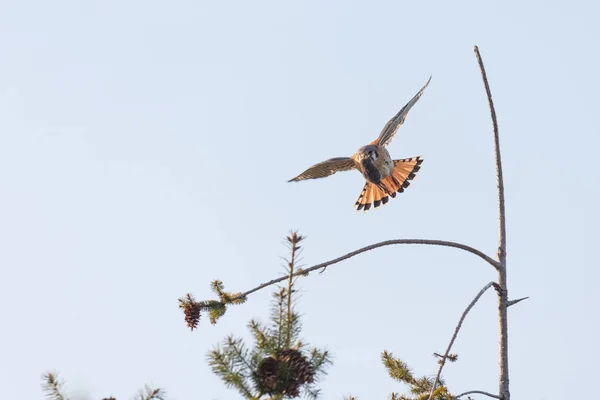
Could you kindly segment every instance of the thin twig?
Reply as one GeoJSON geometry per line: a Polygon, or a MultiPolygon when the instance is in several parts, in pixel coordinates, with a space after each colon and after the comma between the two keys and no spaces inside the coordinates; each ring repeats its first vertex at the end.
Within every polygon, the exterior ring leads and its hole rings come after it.
{"type": "Polygon", "coordinates": [[[475,390],[471,391],[465,392],[456,396],[457,399],[463,396],[470,394],[480,394],[485,395],[492,398],[501,399],[501,397],[497,395],[492,394],[484,391],[475,390]]]}
{"type": "Polygon", "coordinates": [[[518,303],[529,298],[530,297],[522,297],[524,298],[514,299],[516,300],[511,300],[507,302],[507,307],[509,307],[518,303]]]}
{"type": "Polygon", "coordinates": [[[506,267],[506,223],[504,189],[503,176],[499,138],[499,132],[496,113],[485,69],[478,47],[476,45],[474,49],[480,69],[486,92],[493,125],[496,168],[498,207],[499,233],[499,246],[497,255],[499,264],[498,273],[498,283],[501,289],[498,294],[499,300],[498,311],[500,336],[499,345],[499,393],[502,400],[510,400],[509,382],[508,349],[508,318],[507,314],[508,302],[507,280],[506,267]]]}
{"type": "Polygon", "coordinates": [[[456,339],[463,322],[469,312],[479,299],[490,287],[494,286],[495,282],[488,282],[479,292],[467,307],[463,313],[456,327],[453,335],[443,356],[429,396],[429,400],[431,400],[440,378],[440,376],[451,349],[455,340],[456,339]]]}
{"type": "MultiPolygon", "coordinates": [[[[439,240],[419,239],[399,239],[395,240],[390,240],[377,243],[364,247],[332,260],[315,265],[308,268],[298,269],[292,276],[304,275],[315,270],[321,269],[340,262],[353,257],[359,254],[381,247],[398,244],[416,244],[441,246],[457,248],[469,252],[478,256],[486,261],[496,269],[499,268],[498,262],[475,248],[459,243],[439,240]]],[[[289,279],[289,275],[287,275],[261,284],[254,288],[231,298],[233,301],[251,294],[264,288],[282,281],[289,279]]]]}

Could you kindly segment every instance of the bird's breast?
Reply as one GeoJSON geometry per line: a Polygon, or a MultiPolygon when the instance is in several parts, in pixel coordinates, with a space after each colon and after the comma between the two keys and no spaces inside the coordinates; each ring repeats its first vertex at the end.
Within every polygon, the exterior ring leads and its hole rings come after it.
{"type": "Polygon", "coordinates": [[[375,163],[371,158],[364,158],[361,162],[361,164],[363,175],[367,180],[375,184],[379,184],[381,182],[382,176],[381,172],[380,172],[375,163]]]}
{"type": "Polygon", "coordinates": [[[387,149],[381,149],[380,156],[377,161],[378,161],[377,167],[381,174],[383,179],[390,176],[394,168],[394,163],[387,149]]]}
{"type": "Polygon", "coordinates": [[[378,171],[381,176],[381,180],[391,175],[394,167],[394,163],[386,148],[378,148],[378,157],[374,159],[370,159],[373,165],[378,171]]]}

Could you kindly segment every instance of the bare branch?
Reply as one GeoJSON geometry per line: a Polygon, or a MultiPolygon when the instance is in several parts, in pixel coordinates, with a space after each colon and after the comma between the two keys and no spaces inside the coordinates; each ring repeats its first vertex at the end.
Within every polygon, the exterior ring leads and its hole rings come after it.
{"type": "Polygon", "coordinates": [[[488,100],[493,125],[495,154],[498,195],[499,223],[500,249],[498,250],[504,252],[506,247],[505,207],[504,196],[504,189],[503,176],[499,138],[499,132],[496,113],[485,69],[478,47],[476,45],[474,48],[484,84],[488,100]]]}
{"type": "Polygon", "coordinates": [[[504,400],[510,400],[509,382],[508,349],[508,318],[507,314],[508,302],[507,280],[506,267],[506,222],[505,207],[504,188],[498,125],[496,113],[484,65],[478,48],[476,45],[474,49],[481,73],[486,92],[493,126],[495,155],[498,201],[499,236],[498,261],[499,265],[498,272],[498,283],[502,290],[498,293],[499,303],[498,308],[499,326],[500,330],[499,337],[499,391],[500,397],[504,400]]]}
{"type": "Polygon", "coordinates": [[[467,315],[472,308],[480,298],[489,288],[495,285],[495,282],[488,282],[479,292],[467,307],[463,313],[456,327],[453,335],[446,350],[442,359],[435,379],[429,396],[429,400],[431,400],[440,378],[440,376],[444,366],[454,342],[465,319],[467,315]]]}
{"type": "Polygon", "coordinates": [[[501,399],[501,397],[497,395],[492,394],[487,392],[476,390],[471,391],[465,392],[456,396],[457,399],[463,396],[471,394],[480,394],[485,395],[489,397],[497,399],[501,399]]]}
{"type": "Polygon", "coordinates": [[[514,299],[516,300],[511,300],[507,302],[507,307],[509,307],[518,303],[529,298],[530,297],[522,297],[524,298],[514,299]]]}
{"type": "MultiPolygon", "coordinates": [[[[359,254],[381,247],[398,244],[415,244],[441,246],[457,248],[469,252],[482,258],[496,269],[500,268],[498,262],[475,248],[459,243],[439,240],[421,239],[399,239],[395,240],[390,240],[381,242],[364,247],[332,260],[328,261],[307,268],[299,269],[292,276],[305,275],[315,270],[321,269],[353,257],[359,254]]],[[[289,275],[287,275],[264,283],[252,289],[242,293],[232,298],[233,301],[251,294],[264,288],[280,282],[289,279],[289,275]]]]}

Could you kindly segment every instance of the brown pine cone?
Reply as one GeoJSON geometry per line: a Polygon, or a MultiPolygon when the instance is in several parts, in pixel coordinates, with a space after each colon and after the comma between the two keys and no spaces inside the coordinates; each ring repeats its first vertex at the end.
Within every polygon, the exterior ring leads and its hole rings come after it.
{"type": "Polygon", "coordinates": [[[293,377],[301,384],[308,383],[312,383],[314,380],[314,372],[312,364],[297,350],[293,349],[287,349],[280,352],[279,357],[280,360],[287,363],[288,369],[288,376],[293,377]]]}
{"type": "Polygon", "coordinates": [[[279,377],[279,362],[272,357],[267,357],[261,361],[258,370],[258,379],[262,387],[270,393],[273,393],[277,388],[277,384],[279,377]]]}
{"type": "Polygon", "coordinates": [[[187,303],[184,307],[185,320],[189,328],[192,330],[196,328],[198,324],[200,317],[200,306],[196,303],[187,303]]]}

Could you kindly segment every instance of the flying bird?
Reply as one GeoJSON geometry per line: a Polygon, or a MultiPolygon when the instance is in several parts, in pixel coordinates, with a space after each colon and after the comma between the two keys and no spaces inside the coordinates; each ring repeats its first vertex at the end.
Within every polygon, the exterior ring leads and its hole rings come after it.
{"type": "Polygon", "coordinates": [[[368,211],[372,205],[376,208],[388,202],[390,197],[395,198],[397,193],[402,193],[410,184],[410,180],[414,179],[416,174],[419,170],[423,160],[420,156],[396,160],[392,159],[386,147],[392,140],[400,127],[404,122],[409,111],[417,102],[430,82],[431,76],[428,81],[414,97],[385,125],[378,138],[369,144],[362,147],[352,157],[342,157],[332,158],[314,165],[296,177],[287,182],[292,182],[327,177],[339,171],[358,170],[367,181],[364,186],[354,206],[359,210],[368,211]]]}

